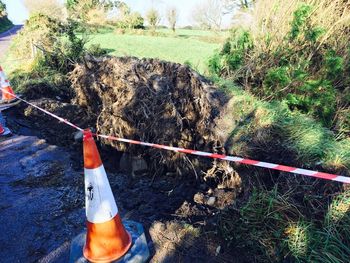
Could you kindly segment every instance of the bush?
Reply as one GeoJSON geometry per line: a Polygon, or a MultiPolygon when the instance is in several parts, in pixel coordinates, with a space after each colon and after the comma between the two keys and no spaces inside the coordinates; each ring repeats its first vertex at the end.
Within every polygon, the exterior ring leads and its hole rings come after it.
{"type": "Polygon", "coordinates": [[[71,85],[66,76],[61,73],[43,66],[38,60],[30,71],[28,72],[21,70],[17,70],[11,73],[11,81],[14,87],[16,92],[21,94],[27,99],[36,99],[44,97],[54,99],[60,99],[67,102],[72,98],[74,94],[72,88],[71,90],[71,85]]]}
{"type": "Polygon", "coordinates": [[[63,30],[63,24],[59,21],[51,18],[46,15],[40,14],[34,14],[26,21],[23,28],[15,38],[11,46],[11,50],[14,55],[19,59],[27,57],[33,55],[34,44],[39,45],[50,52],[53,51],[53,46],[57,39],[60,35],[63,30]]]}
{"type": "Polygon", "coordinates": [[[144,19],[139,12],[132,12],[129,14],[124,15],[122,19],[117,21],[116,23],[116,27],[122,29],[144,29],[144,19]]]}
{"type": "Polygon", "coordinates": [[[47,97],[55,99],[59,97],[63,100],[68,101],[74,96],[67,75],[72,69],[75,63],[81,62],[87,54],[96,56],[105,55],[107,51],[98,46],[92,46],[87,51],[85,47],[87,40],[81,36],[83,27],[75,21],[69,20],[65,23],[39,13],[30,17],[19,34],[14,40],[11,47],[11,52],[14,57],[23,58],[31,54],[32,57],[27,64],[23,64],[21,69],[14,72],[11,76],[11,80],[17,88],[17,91],[21,93],[28,99],[34,99],[42,97],[47,97]],[[31,53],[36,48],[36,52],[31,53]]]}
{"type": "Polygon", "coordinates": [[[209,60],[209,68],[210,72],[219,76],[232,79],[244,85],[246,89],[265,100],[277,100],[284,101],[292,110],[306,113],[321,121],[325,126],[331,128],[343,138],[350,135],[349,117],[344,116],[350,112],[350,91],[349,87],[350,79],[350,32],[347,28],[350,21],[350,16],[348,2],[324,0],[311,1],[307,0],[301,5],[296,1],[292,1],[287,7],[283,0],[261,0],[256,3],[253,13],[252,25],[244,29],[235,29],[231,31],[231,36],[224,45],[221,51],[217,51],[215,55],[209,60]]]}
{"type": "Polygon", "coordinates": [[[0,17],[0,33],[4,32],[9,29],[13,26],[13,24],[7,17],[7,16],[3,17],[0,17]]]}
{"type": "Polygon", "coordinates": [[[85,45],[87,41],[84,37],[78,37],[78,33],[81,29],[80,24],[71,20],[64,23],[39,13],[30,17],[19,34],[15,37],[11,47],[11,53],[16,57],[20,59],[25,58],[29,56],[47,67],[65,74],[69,72],[72,68],[73,64],[81,61],[85,54],[85,45]]]}
{"type": "Polygon", "coordinates": [[[108,50],[101,48],[101,45],[99,44],[95,44],[91,45],[87,50],[87,53],[93,56],[100,57],[98,56],[103,56],[108,54],[108,50]]]}

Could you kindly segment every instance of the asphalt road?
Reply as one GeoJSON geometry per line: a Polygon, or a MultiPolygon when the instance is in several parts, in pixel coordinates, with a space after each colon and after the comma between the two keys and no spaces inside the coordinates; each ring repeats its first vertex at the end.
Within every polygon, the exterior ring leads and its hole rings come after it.
{"type": "Polygon", "coordinates": [[[69,242],[76,235],[82,231],[85,224],[84,209],[80,208],[84,198],[82,183],[78,184],[75,180],[83,177],[80,173],[72,170],[69,155],[65,150],[56,146],[50,145],[34,136],[14,135],[8,138],[0,137],[0,196],[0,252],[0,262],[6,263],[27,262],[42,262],[59,263],[68,262],[69,252],[69,242]]]}
{"type": "Polygon", "coordinates": [[[0,34],[0,59],[1,59],[6,55],[6,51],[7,51],[13,38],[23,26],[24,25],[16,25],[7,31],[0,34]]]}

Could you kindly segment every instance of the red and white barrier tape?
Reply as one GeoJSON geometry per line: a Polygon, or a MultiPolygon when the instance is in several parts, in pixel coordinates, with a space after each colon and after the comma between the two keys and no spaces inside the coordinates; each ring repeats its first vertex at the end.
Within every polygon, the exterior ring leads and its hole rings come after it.
{"type": "MultiPolygon", "coordinates": [[[[287,166],[276,164],[258,161],[234,156],[229,156],[225,155],[193,150],[182,148],[150,143],[127,139],[111,136],[98,134],[94,134],[94,136],[102,138],[121,142],[149,147],[171,151],[199,156],[216,159],[219,159],[231,162],[235,162],[243,164],[265,168],[275,170],[291,173],[317,178],[329,180],[344,183],[350,183],[350,177],[343,176],[332,174],[315,171],[287,166]]],[[[84,131],[83,129],[66,120],[35,105],[15,95],[16,98],[55,118],[60,121],[80,131],[84,131]]]]}
{"type": "Polygon", "coordinates": [[[16,95],[10,93],[1,88],[2,92],[10,95],[15,97],[21,101],[41,111],[58,120],[59,121],[64,123],[80,131],[84,131],[84,130],[77,126],[67,120],[60,117],[44,109],[19,97],[16,95]]]}

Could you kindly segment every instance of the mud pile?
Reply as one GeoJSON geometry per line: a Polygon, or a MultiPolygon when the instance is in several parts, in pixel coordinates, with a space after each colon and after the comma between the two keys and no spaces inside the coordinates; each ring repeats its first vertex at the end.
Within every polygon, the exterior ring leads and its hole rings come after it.
{"type": "MultiPolygon", "coordinates": [[[[215,120],[218,116],[222,107],[227,103],[227,97],[197,73],[186,66],[153,59],[139,59],[130,57],[116,58],[106,57],[99,59],[89,59],[83,64],[77,65],[70,77],[76,92],[76,103],[84,107],[93,114],[98,114],[96,126],[99,133],[125,138],[217,153],[224,153],[224,147],[215,134],[215,120]]],[[[203,172],[208,172],[212,175],[219,173],[224,174],[230,178],[235,178],[231,184],[235,186],[239,184],[239,178],[229,166],[223,162],[216,162],[212,160],[166,151],[121,143],[106,140],[104,143],[111,145],[121,151],[130,153],[134,156],[140,156],[146,160],[150,170],[154,173],[174,173],[181,174],[193,172],[198,176],[203,172]]]]}

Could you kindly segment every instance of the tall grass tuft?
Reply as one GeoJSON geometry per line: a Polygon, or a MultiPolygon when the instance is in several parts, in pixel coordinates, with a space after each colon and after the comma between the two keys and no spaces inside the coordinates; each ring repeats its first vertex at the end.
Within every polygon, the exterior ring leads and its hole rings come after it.
{"type": "MultiPolygon", "coordinates": [[[[325,213],[318,207],[309,207],[299,198],[301,193],[298,186],[288,185],[289,190],[285,191],[285,186],[276,184],[270,191],[261,183],[259,186],[253,189],[252,193],[247,201],[235,207],[221,212],[219,220],[219,233],[227,240],[229,245],[241,251],[242,257],[246,257],[251,262],[325,262],[329,263],[348,262],[350,252],[350,191],[334,192],[333,196],[325,213]],[[314,212],[320,212],[315,217],[314,212]]],[[[327,196],[322,196],[320,201],[316,192],[312,193],[304,189],[305,194],[309,200],[327,202],[327,196]]]]}

